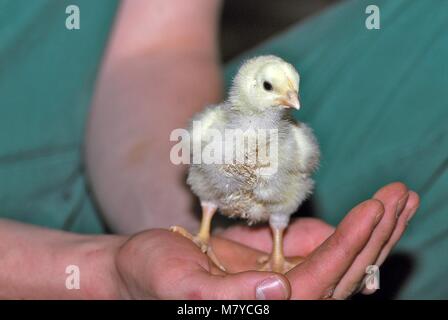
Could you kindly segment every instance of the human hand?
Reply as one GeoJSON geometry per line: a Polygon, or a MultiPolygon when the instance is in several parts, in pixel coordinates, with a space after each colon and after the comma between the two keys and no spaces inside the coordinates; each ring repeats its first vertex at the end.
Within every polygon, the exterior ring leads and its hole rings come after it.
{"type": "MultiPolygon", "coordinates": [[[[189,240],[179,235],[162,230],[147,231],[134,236],[123,245],[117,256],[117,267],[124,282],[126,295],[131,298],[192,299],[250,299],[259,298],[282,299],[288,298],[290,293],[289,285],[283,276],[271,273],[251,271],[257,267],[256,260],[264,252],[269,252],[272,240],[268,228],[233,227],[216,237],[212,238],[212,246],[221,261],[230,273],[224,273],[215,267],[201,251],[189,240]],[[261,284],[265,288],[274,288],[271,292],[261,293],[256,287],[261,284]],[[277,287],[271,287],[262,281],[267,280],[277,280],[277,287]]],[[[285,254],[307,256],[306,260],[286,275],[292,287],[292,299],[311,299],[330,298],[343,299],[348,297],[358,290],[365,274],[366,266],[372,264],[381,265],[402,234],[408,221],[417,209],[419,201],[418,196],[403,185],[395,183],[387,186],[378,191],[373,198],[362,203],[354,208],[336,229],[321,221],[307,218],[299,219],[291,224],[285,236],[285,254]]]]}
{"type": "MultiPolygon", "coordinates": [[[[138,233],[129,239],[118,251],[116,257],[116,266],[122,282],[121,288],[122,294],[125,298],[142,299],[254,299],[258,298],[271,299],[288,299],[291,291],[285,276],[273,273],[253,271],[244,271],[234,274],[227,274],[215,267],[193,242],[175,233],[158,229],[138,233]]],[[[238,252],[238,249],[232,251],[232,247],[239,247],[253,253],[257,252],[252,249],[230,241],[223,247],[232,252],[238,252]]],[[[226,260],[226,264],[232,264],[239,258],[234,254],[231,259],[226,260]]]]}
{"type": "MultiPolygon", "coordinates": [[[[392,183],[380,189],[372,198],[355,207],[344,219],[336,229],[319,220],[307,218],[297,220],[291,224],[285,236],[284,252],[288,256],[298,255],[307,257],[303,263],[287,273],[292,289],[292,299],[318,299],[325,298],[344,299],[349,297],[363,287],[366,266],[374,264],[380,266],[402,235],[409,220],[413,216],[419,205],[419,197],[415,192],[409,191],[402,183],[392,183]]],[[[220,236],[235,241],[264,252],[270,252],[272,240],[268,228],[251,228],[239,226],[224,231],[220,236]]],[[[239,259],[239,264],[233,267],[232,271],[238,271],[255,267],[256,255],[255,250],[246,250],[240,249],[239,256],[245,258],[239,259]]],[[[219,249],[219,242],[216,247],[216,251],[220,253],[220,259],[224,261],[229,254],[226,250],[219,249]]],[[[374,291],[365,289],[362,293],[371,293],[374,291]]]]}

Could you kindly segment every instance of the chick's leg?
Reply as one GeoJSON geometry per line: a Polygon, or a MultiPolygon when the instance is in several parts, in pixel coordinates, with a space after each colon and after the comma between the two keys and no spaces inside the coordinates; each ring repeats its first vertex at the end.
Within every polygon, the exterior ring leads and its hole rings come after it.
{"type": "Polygon", "coordinates": [[[210,238],[211,224],[212,219],[217,209],[217,206],[212,203],[206,202],[201,202],[202,212],[202,216],[200,228],[199,232],[196,237],[199,241],[203,243],[208,244],[210,238]]]}
{"type": "Polygon", "coordinates": [[[213,263],[222,270],[225,271],[225,269],[216,256],[209,242],[210,238],[211,222],[214,215],[218,207],[214,204],[209,202],[201,202],[202,212],[202,216],[200,228],[198,233],[195,237],[183,228],[178,226],[174,226],[170,228],[171,231],[179,233],[192,241],[200,248],[202,252],[206,253],[213,263]]]}
{"type": "Polygon", "coordinates": [[[271,216],[270,222],[270,226],[272,231],[273,240],[273,244],[272,251],[270,256],[263,256],[258,259],[258,263],[261,264],[260,271],[272,271],[284,274],[297,265],[303,261],[303,257],[296,257],[293,259],[286,259],[284,255],[283,248],[283,235],[289,221],[289,217],[285,217],[271,216]]]}

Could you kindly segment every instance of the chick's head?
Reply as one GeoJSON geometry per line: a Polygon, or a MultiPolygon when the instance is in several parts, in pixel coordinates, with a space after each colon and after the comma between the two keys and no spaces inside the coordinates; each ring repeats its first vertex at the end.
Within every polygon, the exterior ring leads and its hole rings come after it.
{"type": "Polygon", "coordinates": [[[274,108],[292,108],[299,109],[300,105],[298,97],[299,83],[299,75],[293,66],[280,58],[275,56],[261,56],[249,60],[242,65],[233,82],[230,94],[230,100],[231,104],[242,111],[261,112],[274,108]]]}

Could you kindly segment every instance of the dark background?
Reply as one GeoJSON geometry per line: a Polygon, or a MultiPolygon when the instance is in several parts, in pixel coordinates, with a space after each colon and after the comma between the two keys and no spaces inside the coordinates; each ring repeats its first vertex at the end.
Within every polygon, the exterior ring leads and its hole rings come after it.
{"type": "Polygon", "coordinates": [[[221,20],[220,42],[222,59],[225,62],[231,59],[237,55],[253,47],[292,25],[340,1],[341,0],[239,0],[224,0],[223,4],[221,20]]]}

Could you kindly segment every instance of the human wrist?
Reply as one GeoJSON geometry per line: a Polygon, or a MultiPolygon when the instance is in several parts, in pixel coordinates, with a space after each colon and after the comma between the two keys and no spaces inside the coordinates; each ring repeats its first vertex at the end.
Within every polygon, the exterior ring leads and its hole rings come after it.
{"type": "Polygon", "coordinates": [[[102,235],[100,236],[91,236],[78,240],[63,248],[62,260],[68,265],[70,259],[74,258],[79,261],[80,281],[80,288],[77,298],[86,299],[124,299],[129,296],[125,285],[116,267],[116,257],[121,247],[128,237],[115,235],[102,235]]]}

